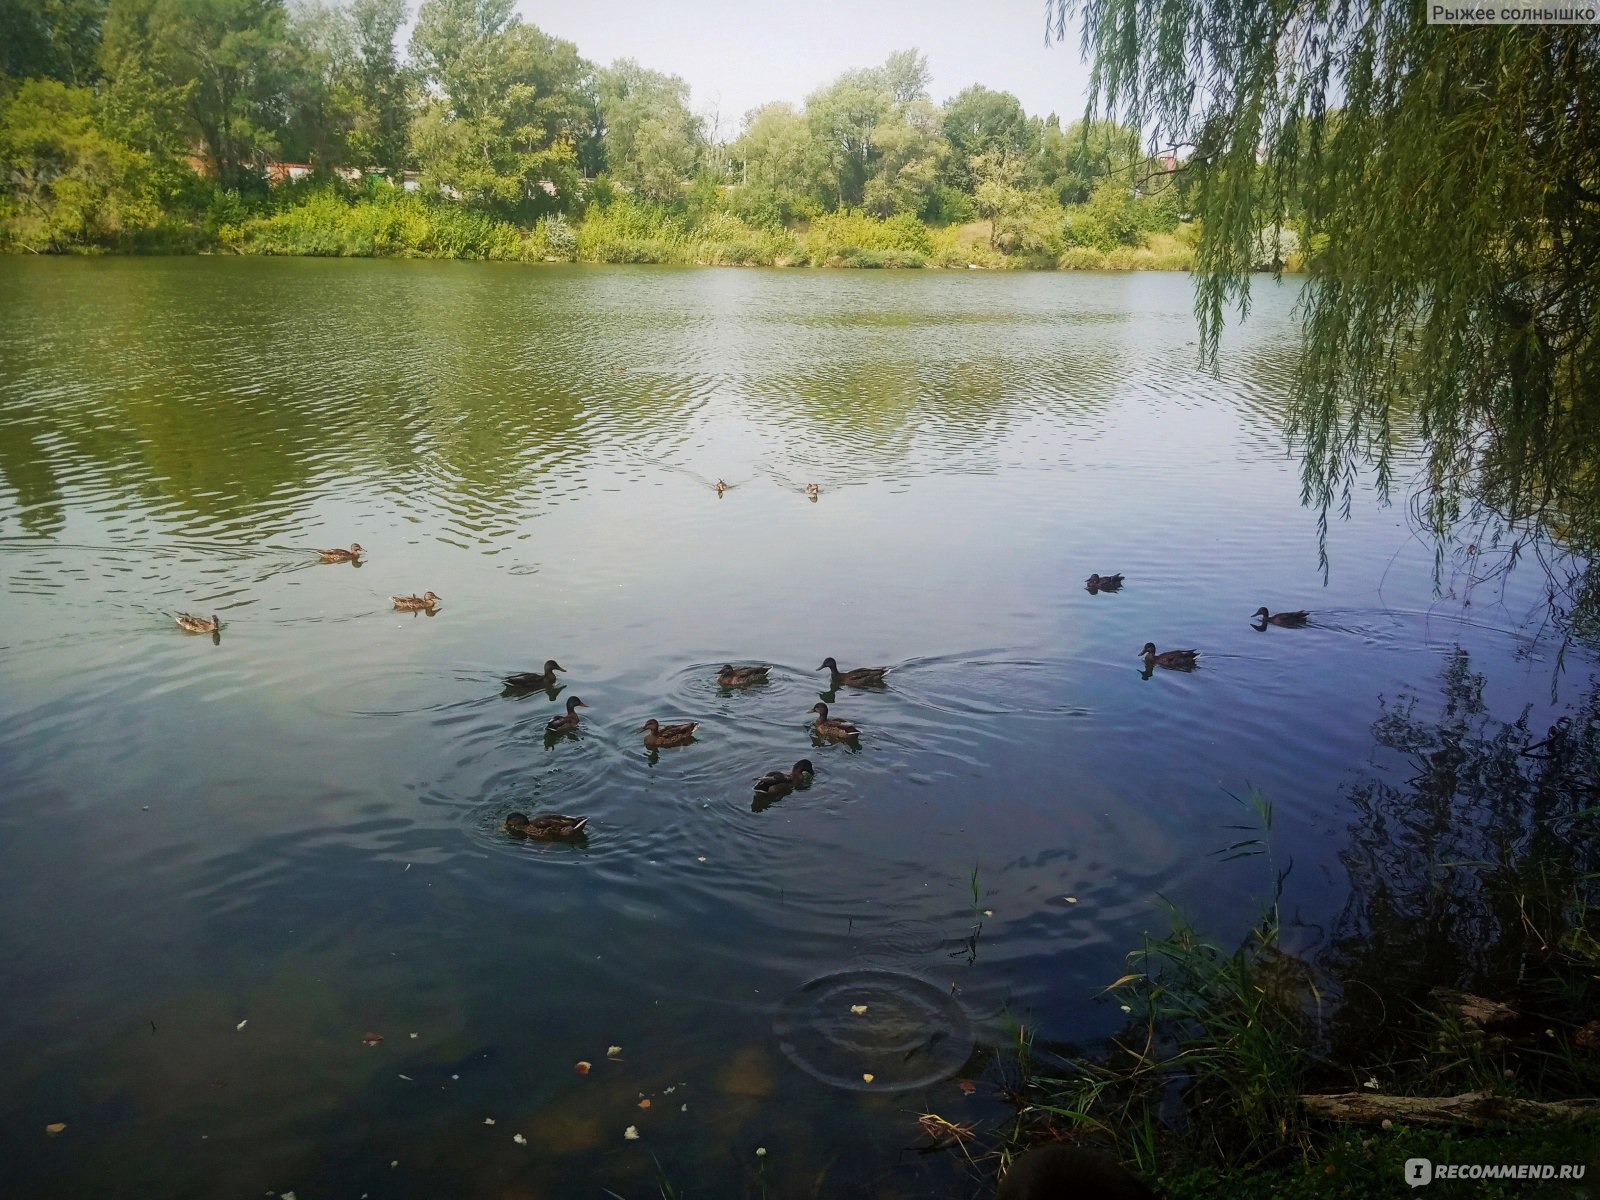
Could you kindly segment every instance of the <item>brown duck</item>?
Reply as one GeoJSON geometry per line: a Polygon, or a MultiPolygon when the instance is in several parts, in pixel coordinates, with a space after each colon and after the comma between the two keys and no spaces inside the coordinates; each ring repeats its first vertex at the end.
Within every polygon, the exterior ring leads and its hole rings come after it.
{"type": "Polygon", "coordinates": [[[554,660],[546,660],[542,673],[526,672],[514,674],[503,679],[503,683],[506,687],[514,689],[547,689],[555,686],[556,682],[555,673],[566,670],[554,660]]]}
{"type": "Polygon", "coordinates": [[[316,550],[323,562],[348,562],[359,558],[364,552],[363,547],[358,543],[353,543],[348,550],[340,549],[322,549],[316,550]]]}
{"type": "Polygon", "coordinates": [[[814,769],[809,759],[798,760],[790,772],[772,771],[763,776],[754,784],[754,790],[757,795],[775,799],[787,795],[798,787],[803,786],[814,774],[814,769]]]}
{"type": "Polygon", "coordinates": [[[821,737],[836,740],[850,740],[858,737],[860,732],[857,726],[850,722],[830,717],[828,705],[819,701],[810,711],[817,714],[817,718],[813,725],[814,732],[821,737]]]}
{"type": "Polygon", "coordinates": [[[220,628],[220,619],[215,615],[207,618],[179,612],[176,616],[176,622],[180,628],[192,633],[216,633],[220,628]]]}
{"type": "Polygon", "coordinates": [[[1283,627],[1298,627],[1307,624],[1310,614],[1307,610],[1288,611],[1270,615],[1267,607],[1263,606],[1252,615],[1252,619],[1259,621],[1264,625],[1268,624],[1283,627]]]}
{"type": "Polygon", "coordinates": [[[1172,670],[1190,671],[1195,668],[1198,651],[1193,649],[1171,650],[1158,653],[1153,642],[1147,642],[1141,652],[1147,671],[1156,667],[1172,670]]]}
{"type": "Polygon", "coordinates": [[[517,812],[507,816],[504,823],[505,831],[514,836],[550,841],[570,838],[582,835],[589,817],[576,818],[559,814],[541,814],[533,817],[517,812]]]}
{"type": "Polygon", "coordinates": [[[694,740],[694,735],[699,726],[698,722],[662,726],[657,719],[651,718],[639,731],[644,733],[644,743],[647,748],[654,749],[686,745],[694,740]]]}
{"type": "Polygon", "coordinates": [[[434,592],[428,591],[423,595],[395,596],[391,597],[395,609],[405,611],[421,611],[433,609],[438,603],[440,599],[434,592]]]}
{"type": "Polygon", "coordinates": [[[771,666],[757,666],[735,667],[730,664],[726,664],[720,668],[717,678],[719,685],[723,687],[743,687],[767,682],[771,666]]]}
{"type": "Polygon", "coordinates": [[[892,669],[888,667],[870,668],[858,668],[841,672],[834,658],[830,656],[817,669],[830,671],[832,685],[835,689],[841,685],[860,687],[884,686],[886,673],[892,669]]]}

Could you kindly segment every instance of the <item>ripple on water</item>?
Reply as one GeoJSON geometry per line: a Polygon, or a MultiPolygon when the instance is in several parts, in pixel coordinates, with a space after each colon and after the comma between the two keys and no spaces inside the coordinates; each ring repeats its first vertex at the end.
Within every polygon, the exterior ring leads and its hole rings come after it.
{"type": "Polygon", "coordinates": [[[877,969],[857,969],[813,979],[785,1001],[773,1027],[782,1053],[807,1074],[831,1086],[851,1091],[896,1092],[926,1087],[952,1075],[970,1059],[975,1042],[972,1026],[961,1006],[948,991],[915,976],[877,969]]]}

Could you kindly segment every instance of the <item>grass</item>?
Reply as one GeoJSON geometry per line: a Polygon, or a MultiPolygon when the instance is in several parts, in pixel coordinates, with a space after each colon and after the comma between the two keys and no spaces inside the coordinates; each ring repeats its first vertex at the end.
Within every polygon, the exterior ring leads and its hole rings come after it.
{"type": "MultiPolygon", "coordinates": [[[[1129,970],[1105,989],[1129,1017],[1125,1028],[1092,1057],[1069,1047],[1042,1047],[1019,1025],[1006,1058],[1002,1089],[1016,1111],[999,1152],[1003,1159],[1033,1144],[1063,1139],[1095,1141],[1178,1200],[1225,1195],[1257,1200],[1399,1194],[1405,1160],[1420,1157],[1440,1162],[1586,1164],[1599,1176],[1600,1123],[1502,1126],[1478,1129],[1362,1128],[1313,1122],[1299,1103],[1302,1093],[1374,1090],[1390,1096],[1436,1096],[1485,1090],[1538,1101],[1600,1096],[1600,923],[1595,898],[1600,876],[1544,859],[1449,864],[1452,869],[1479,868],[1473,882],[1490,890],[1486,908],[1504,915],[1496,930],[1471,926],[1486,960],[1501,964],[1498,994],[1485,975],[1471,980],[1487,998],[1509,1000],[1514,1022],[1484,1028],[1426,982],[1454,988],[1465,982],[1455,973],[1411,984],[1390,973],[1394,989],[1375,1012],[1360,1007],[1368,992],[1352,973],[1336,976],[1281,947],[1279,906],[1287,874],[1272,861],[1272,806],[1254,790],[1238,800],[1252,816],[1219,859],[1261,858],[1273,883],[1272,895],[1237,946],[1205,939],[1169,904],[1167,934],[1150,937],[1128,956],[1129,970]]],[[[1568,1181],[1437,1181],[1429,1194],[1533,1197],[1590,1195],[1568,1181]]],[[[1595,809],[1559,817],[1563,836],[1593,835],[1595,809]]]]}

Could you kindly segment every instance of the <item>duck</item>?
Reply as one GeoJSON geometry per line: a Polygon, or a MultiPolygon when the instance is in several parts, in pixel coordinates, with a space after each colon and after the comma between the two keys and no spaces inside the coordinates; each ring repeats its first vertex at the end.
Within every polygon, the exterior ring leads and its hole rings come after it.
{"type": "Polygon", "coordinates": [[[653,749],[686,745],[694,740],[694,734],[699,726],[699,721],[673,725],[660,725],[657,719],[652,718],[639,730],[645,734],[644,743],[647,748],[653,749]]]}
{"type": "Polygon", "coordinates": [[[818,714],[813,726],[814,733],[822,737],[837,740],[849,740],[859,736],[860,730],[854,723],[830,717],[827,704],[818,701],[809,711],[818,714]]]}
{"type": "Polygon", "coordinates": [[[1100,591],[1113,592],[1120,589],[1124,580],[1124,575],[1120,573],[1103,576],[1096,573],[1089,576],[1086,582],[1087,589],[1092,593],[1100,591]]]}
{"type": "Polygon", "coordinates": [[[576,733],[580,727],[581,719],[575,710],[581,707],[588,707],[580,698],[572,697],[567,702],[565,714],[552,718],[547,722],[546,729],[548,734],[556,735],[576,733]]]}
{"type": "Polygon", "coordinates": [[[730,486],[723,480],[719,478],[714,487],[719,499],[730,486]]]}
{"type": "Polygon", "coordinates": [[[818,499],[819,493],[818,485],[814,483],[809,483],[805,486],[804,493],[806,497],[814,502],[818,499]]]}
{"type": "Polygon", "coordinates": [[[886,673],[892,669],[888,667],[870,668],[858,668],[842,672],[839,668],[834,658],[829,656],[816,670],[828,669],[831,673],[832,686],[836,688],[841,685],[860,687],[884,686],[886,673]]]}
{"type": "Polygon", "coordinates": [[[1171,650],[1158,653],[1153,642],[1147,642],[1141,652],[1147,670],[1158,666],[1165,669],[1189,671],[1195,668],[1198,651],[1193,649],[1171,650]]]}
{"type": "Polygon", "coordinates": [[[590,818],[586,817],[577,818],[555,813],[542,814],[532,817],[516,811],[505,818],[504,830],[511,835],[549,841],[566,839],[582,835],[590,818]]]}
{"type": "Polygon", "coordinates": [[[725,663],[718,672],[717,681],[721,687],[739,687],[768,682],[768,675],[771,669],[769,665],[737,667],[725,663]]]}
{"type": "Polygon", "coordinates": [[[552,659],[545,662],[542,673],[522,672],[505,677],[502,682],[506,687],[514,689],[546,689],[556,686],[555,672],[566,670],[552,659]]]}
{"type": "Polygon", "coordinates": [[[363,547],[358,543],[353,543],[348,550],[340,549],[321,549],[317,551],[323,562],[343,562],[354,561],[364,553],[363,547]]]}
{"type": "Polygon", "coordinates": [[[762,776],[754,785],[754,790],[757,795],[770,798],[777,798],[787,795],[798,787],[803,786],[815,773],[812,763],[807,758],[796,762],[790,772],[774,771],[762,776]]]}
{"type": "Polygon", "coordinates": [[[435,593],[430,590],[423,595],[391,596],[395,610],[412,611],[430,610],[435,607],[440,599],[435,593]]]}
{"type": "Polygon", "coordinates": [[[1252,619],[1268,624],[1284,627],[1292,627],[1303,626],[1308,622],[1309,612],[1305,610],[1289,611],[1271,614],[1265,605],[1252,614],[1252,619]]]}
{"type": "Polygon", "coordinates": [[[1079,1147],[1058,1143],[1029,1150],[1013,1159],[997,1191],[997,1200],[1062,1200],[1067,1197],[1087,1200],[1155,1200],[1156,1193],[1140,1179],[1110,1157],[1079,1147]]]}
{"type": "Polygon", "coordinates": [[[206,618],[185,613],[178,613],[175,618],[178,626],[188,632],[195,633],[216,633],[220,628],[220,620],[216,615],[206,618]]]}

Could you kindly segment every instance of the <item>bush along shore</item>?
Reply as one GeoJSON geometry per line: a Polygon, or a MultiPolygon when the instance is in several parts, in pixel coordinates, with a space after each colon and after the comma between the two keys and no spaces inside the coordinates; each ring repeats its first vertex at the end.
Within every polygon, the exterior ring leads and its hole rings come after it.
{"type": "MultiPolygon", "coordinates": [[[[1416,747],[1449,747],[1405,790],[1376,782],[1354,788],[1358,816],[1346,860],[1358,885],[1339,920],[1329,929],[1309,929],[1283,915],[1287,876],[1270,863],[1271,807],[1255,794],[1247,798],[1262,832],[1223,852],[1265,861],[1274,894],[1237,946],[1205,939],[1174,909],[1167,912],[1168,933],[1148,937],[1104,994],[1126,1014],[1126,1026],[1099,1051],[1037,1043],[1030,1029],[1016,1025],[1013,1045],[995,1054],[991,1069],[1013,1114],[989,1140],[1000,1165],[1032,1146],[1064,1141],[1088,1144],[1120,1159],[1171,1198],[1336,1198],[1399,1195],[1423,1158],[1443,1195],[1592,1198],[1600,1184],[1600,814],[1592,802],[1600,767],[1599,710],[1556,728],[1544,744],[1519,723],[1497,727],[1479,716],[1389,733],[1416,747]],[[1525,754],[1530,742],[1552,752],[1525,754]]],[[[984,1138],[945,1131],[973,1160],[984,1138]]]]}
{"type": "MultiPolygon", "coordinates": [[[[755,224],[714,203],[696,210],[611,192],[573,218],[557,212],[524,226],[439,197],[403,191],[381,180],[355,190],[331,181],[313,181],[254,195],[215,189],[188,213],[176,208],[163,211],[142,227],[107,229],[98,238],[55,241],[17,216],[0,221],[0,249],[19,252],[170,254],[211,253],[324,257],[368,257],[723,266],[1073,270],[1191,270],[1197,229],[1174,220],[1170,229],[1130,230],[1113,237],[1092,221],[1080,222],[1075,236],[1070,213],[1060,209],[1059,225],[1024,242],[987,220],[935,226],[907,213],[884,219],[849,209],[787,224],[755,224]]],[[[1278,264],[1300,270],[1300,256],[1292,253],[1278,264]]]]}

